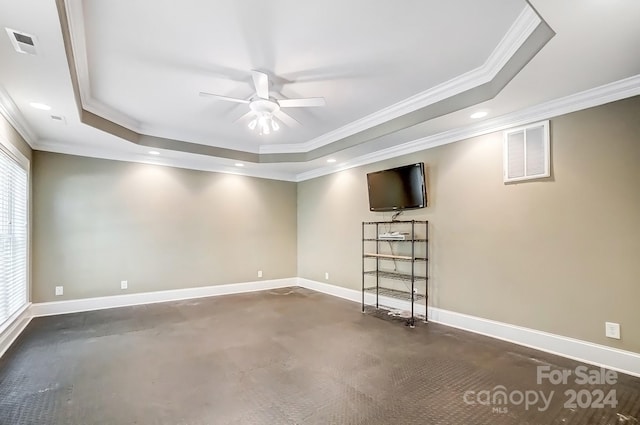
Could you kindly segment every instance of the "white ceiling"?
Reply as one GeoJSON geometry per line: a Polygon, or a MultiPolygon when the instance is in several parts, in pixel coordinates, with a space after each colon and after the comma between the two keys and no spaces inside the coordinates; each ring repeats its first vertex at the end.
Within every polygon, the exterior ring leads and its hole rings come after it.
{"type": "Polygon", "coordinates": [[[16,54],[3,28],[0,39],[0,109],[34,148],[52,151],[297,180],[508,125],[556,111],[573,110],[640,93],[640,2],[633,0],[530,1],[532,8],[523,0],[458,0],[446,2],[372,0],[326,1],[309,6],[307,2],[245,0],[241,1],[65,0],[0,0],[0,25],[37,36],[37,56],[16,54]],[[200,91],[247,99],[255,92],[250,77],[253,68],[271,76],[271,96],[278,98],[325,96],[326,107],[286,110],[302,125],[262,136],[248,129],[245,121],[233,122],[248,110],[248,106],[197,96],[200,91]],[[489,81],[526,49],[526,39],[540,23],[548,25],[556,34],[497,92],[439,113],[424,114],[425,122],[396,125],[385,133],[375,129],[446,100],[489,81]],[[127,141],[85,119],[82,109],[142,135],[154,136],[149,144],[161,147],[159,157],[149,156],[149,147],[127,141]],[[316,154],[276,163],[262,163],[268,155],[317,152],[316,154]],[[209,151],[196,155],[193,143],[237,152],[209,151]],[[34,100],[52,105],[52,111],[38,111],[27,105],[34,100]],[[67,59],[63,35],[68,32],[73,53],[71,64],[67,59]],[[468,117],[478,108],[490,113],[479,123],[468,117]],[[65,116],[65,124],[52,121],[51,114],[65,116]],[[68,28],[59,15],[59,9],[69,20],[68,28]],[[336,164],[326,164],[329,157],[336,157],[336,164]]]}
{"type": "Polygon", "coordinates": [[[306,2],[279,1],[193,0],[169,3],[167,7],[157,7],[153,0],[105,1],[83,1],[85,35],[91,96],[95,102],[126,117],[144,133],[256,152],[260,144],[297,143],[310,140],[478,67],[483,64],[525,5],[521,0],[484,0],[482,9],[476,0],[443,1],[435,9],[432,2],[408,1],[403,8],[391,1],[351,0],[324,0],[319,9],[306,2]],[[262,70],[272,76],[271,94],[279,98],[325,96],[328,106],[323,108],[299,108],[286,110],[303,125],[263,137],[233,121],[247,112],[249,106],[198,97],[198,92],[203,91],[245,99],[255,94],[250,69],[262,70]]]}

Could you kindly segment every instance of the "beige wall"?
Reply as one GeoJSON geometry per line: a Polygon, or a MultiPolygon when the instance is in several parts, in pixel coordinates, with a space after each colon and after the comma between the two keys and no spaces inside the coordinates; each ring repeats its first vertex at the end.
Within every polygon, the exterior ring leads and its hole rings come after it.
{"type": "MultiPolygon", "coordinates": [[[[330,283],[359,290],[361,282],[361,221],[389,219],[390,215],[368,212],[365,173],[422,160],[427,165],[429,208],[405,212],[403,218],[430,219],[430,301],[433,306],[640,352],[640,309],[636,306],[640,295],[640,189],[640,98],[636,97],[552,119],[552,178],[517,184],[502,184],[502,134],[484,136],[307,181],[296,184],[253,178],[39,152],[33,152],[33,232],[32,301],[38,302],[121,294],[120,280],[129,280],[129,293],[257,280],[256,271],[264,269],[264,279],[298,276],[324,282],[324,272],[330,272],[330,283]],[[604,321],[622,323],[622,341],[604,338],[604,321]],[[53,297],[55,285],[65,285],[65,296],[53,297]]],[[[31,157],[30,147],[2,120],[3,135],[31,157]]]]}
{"type": "Polygon", "coordinates": [[[35,151],[33,163],[33,260],[32,301],[39,302],[232,283],[257,280],[257,270],[263,270],[263,279],[294,277],[296,273],[296,187],[295,183],[132,163],[87,158],[35,151]],[[54,288],[58,285],[64,285],[64,296],[54,297],[54,288]],[[126,292],[120,289],[120,280],[128,280],[129,288],[126,292]]]}
{"type": "Polygon", "coordinates": [[[298,185],[298,276],[324,282],[324,273],[329,271],[329,283],[359,290],[361,283],[361,222],[365,220],[387,220],[390,214],[369,213],[365,173],[422,160],[428,169],[429,208],[404,213],[403,218],[429,219],[430,223],[430,301],[433,306],[634,351],[640,353],[640,260],[640,96],[552,119],[552,178],[506,186],[502,181],[502,134],[488,135],[303,182],[298,185]],[[604,321],[621,323],[622,341],[604,338],[604,321]]]}
{"type": "Polygon", "coordinates": [[[29,160],[31,160],[32,156],[32,149],[22,137],[1,114],[0,116],[0,137],[7,141],[17,148],[19,152],[29,160]]]}

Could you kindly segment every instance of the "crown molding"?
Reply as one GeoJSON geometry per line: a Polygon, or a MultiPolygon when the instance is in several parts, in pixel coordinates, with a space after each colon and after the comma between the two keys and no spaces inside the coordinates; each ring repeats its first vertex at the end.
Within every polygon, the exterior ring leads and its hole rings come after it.
{"type": "Polygon", "coordinates": [[[519,15],[483,65],[487,73],[489,73],[489,80],[494,78],[497,73],[504,67],[509,60],[525,42],[542,21],[531,6],[527,5],[519,15]]]}
{"type": "MultiPolygon", "coordinates": [[[[408,154],[526,124],[547,119],[627,98],[640,95],[640,74],[634,76],[588,90],[546,102],[474,125],[447,131],[363,155],[335,166],[323,167],[297,174],[273,171],[260,170],[257,163],[255,169],[245,168],[239,169],[230,164],[212,164],[209,157],[203,159],[196,155],[191,158],[155,158],[151,161],[146,153],[116,152],[108,149],[66,144],[50,140],[39,141],[31,147],[38,150],[112,160],[124,161],[231,174],[287,181],[300,182],[408,154]]],[[[233,161],[223,160],[230,163],[233,161]]]]}
{"type": "Polygon", "coordinates": [[[429,89],[330,132],[304,143],[294,144],[266,145],[260,147],[259,154],[288,153],[305,153],[396,118],[491,81],[527,39],[541,22],[540,18],[531,7],[527,5],[514,22],[487,59],[481,66],[461,75],[429,89]]]}
{"type": "Polygon", "coordinates": [[[194,170],[247,176],[268,179],[295,182],[295,174],[273,170],[263,170],[260,164],[245,163],[245,167],[241,168],[235,166],[236,161],[221,158],[219,163],[212,162],[212,157],[197,155],[181,158],[170,158],[163,156],[150,158],[149,154],[145,152],[116,151],[111,148],[82,146],[75,144],[68,144],[52,140],[41,140],[35,145],[34,149],[42,151],[100,159],[122,161],[194,170]]]}
{"type": "Polygon", "coordinates": [[[295,181],[299,182],[331,174],[348,169],[373,163],[459,141],[534,122],[544,120],[638,95],[640,95],[640,74],[567,96],[546,102],[474,125],[447,131],[363,155],[335,166],[318,168],[310,171],[297,174],[295,181]]]}
{"type": "Polygon", "coordinates": [[[36,143],[37,138],[31,130],[19,109],[11,97],[1,84],[0,86],[0,113],[19,134],[32,149],[36,143]]]}

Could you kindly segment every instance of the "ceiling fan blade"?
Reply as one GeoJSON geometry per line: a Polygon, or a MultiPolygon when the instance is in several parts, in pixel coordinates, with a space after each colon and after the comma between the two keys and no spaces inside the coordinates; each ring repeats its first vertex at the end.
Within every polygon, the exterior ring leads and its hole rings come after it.
{"type": "Polygon", "coordinates": [[[320,97],[314,98],[289,99],[278,100],[279,106],[285,108],[292,107],[316,107],[325,106],[326,102],[324,98],[320,97]]]}
{"type": "Polygon", "coordinates": [[[285,113],[281,110],[279,110],[274,113],[274,116],[284,123],[287,127],[293,128],[297,127],[301,125],[298,121],[289,115],[285,113]]]}
{"type": "Polygon", "coordinates": [[[269,99],[269,80],[267,74],[263,73],[259,71],[252,70],[252,74],[253,80],[256,90],[258,97],[265,99],[269,99]]]}
{"type": "Polygon", "coordinates": [[[216,98],[220,100],[235,102],[237,103],[248,104],[249,102],[248,100],[229,97],[210,93],[204,92],[200,92],[199,95],[205,97],[212,97],[216,98]]]}
{"type": "Polygon", "coordinates": [[[236,123],[242,121],[246,118],[251,117],[255,117],[255,112],[251,110],[234,120],[233,123],[236,123]]]}

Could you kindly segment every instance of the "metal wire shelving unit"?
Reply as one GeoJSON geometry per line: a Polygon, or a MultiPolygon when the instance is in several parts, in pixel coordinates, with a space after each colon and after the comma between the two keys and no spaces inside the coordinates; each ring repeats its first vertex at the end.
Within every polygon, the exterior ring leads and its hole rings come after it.
{"type": "Polygon", "coordinates": [[[416,316],[415,304],[424,304],[424,321],[427,321],[428,281],[428,221],[410,220],[396,220],[392,221],[375,221],[362,223],[362,312],[365,313],[365,305],[374,304],[376,309],[405,307],[408,301],[410,305],[410,316],[407,320],[407,325],[414,328],[416,316]]]}

